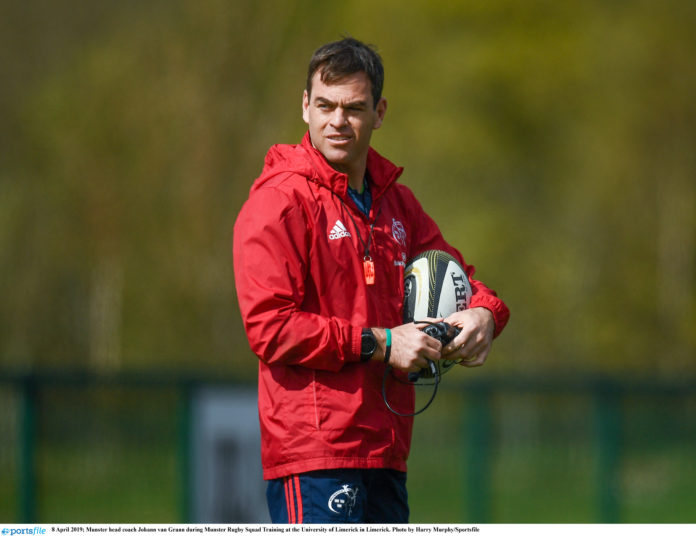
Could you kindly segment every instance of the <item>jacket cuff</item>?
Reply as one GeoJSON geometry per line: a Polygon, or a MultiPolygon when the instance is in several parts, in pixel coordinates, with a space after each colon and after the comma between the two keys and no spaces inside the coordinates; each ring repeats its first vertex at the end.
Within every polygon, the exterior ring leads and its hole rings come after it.
{"type": "Polygon", "coordinates": [[[350,336],[351,344],[350,354],[346,356],[346,362],[357,362],[361,361],[362,333],[362,327],[351,326],[351,332],[350,336]]]}
{"type": "Polygon", "coordinates": [[[489,294],[479,293],[472,296],[469,308],[480,307],[484,307],[492,312],[495,325],[493,337],[496,338],[502,331],[509,319],[509,310],[502,300],[495,296],[489,294]]]}

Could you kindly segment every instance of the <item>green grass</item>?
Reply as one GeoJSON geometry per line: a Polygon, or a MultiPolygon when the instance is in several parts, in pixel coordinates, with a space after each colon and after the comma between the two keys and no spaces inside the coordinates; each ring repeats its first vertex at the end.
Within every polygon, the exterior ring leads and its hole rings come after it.
{"type": "Polygon", "coordinates": [[[626,454],[623,463],[621,487],[623,502],[622,514],[628,523],[686,523],[691,524],[696,522],[696,445],[684,445],[662,444],[649,449],[642,448],[626,454]]]}
{"type": "MultiPolygon", "coordinates": [[[[519,447],[514,450],[495,451],[493,458],[493,471],[489,497],[491,523],[600,523],[595,463],[592,447],[557,446],[519,447]]],[[[666,446],[648,454],[636,455],[628,453],[622,462],[620,473],[619,521],[623,523],[696,523],[696,470],[693,450],[683,446],[672,447],[666,446]]],[[[409,494],[411,506],[411,521],[415,523],[472,523],[468,497],[474,490],[467,490],[467,472],[463,457],[452,459],[456,452],[445,453],[442,449],[436,457],[428,454],[425,438],[420,438],[412,455],[409,473],[409,494]]]]}
{"type": "Polygon", "coordinates": [[[128,445],[100,444],[63,446],[43,450],[39,460],[40,477],[38,496],[40,506],[38,514],[41,522],[70,523],[165,523],[182,521],[179,510],[180,482],[178,478],[175,446],[160,447],[134,444],[128,445]]]}
{"type": "MultiPolygon", "coordinates": [[[[5,523],[16,522],[16,515],[18,507],[16,499],[15,488],[15,479],[10,477],[10,476],[3,468],[3,474],[7,474],[9,476],[2,479],[2,486],[0,486],[0,523],[5,523]]],[[[12,469],[9,468],[10,474],[12,469]]]]}
{"type": "MultiPolygon", "coordinates": [[[[479,487],[468,465],[481,456],[471,451],[477,440],[467,435],[475,432],[471,399],[444,391],[429,410],[416,418],[413,446],[409,466],[409,491],[412,523],[481,523],[479,498],[485,506],[485,521],[492,523],[604,523],[601,514],[599,459],[595,436],[594,401],[573,394],[552,396],[528,394],[493,397],[491,401],[489,440],[482,443],[488,455],[489,478],[479,487]]],[[[617,517],[621,523],[696,523],[696,460],[690,415],[677,399],[671,407],[653,406],[648,399],[647,406],[661,408],[656,417],[648,420],[646,408],[635,401],[623,408],[625,421],[619,446],[617,517]]]]}
{"type": "MultiPolygon", "coordinates": [[[[552,396],[529,394],[491,396],[490,406],[476,405],[475,394],[442,390],[431,408],[415,419],[413,446],[409,463],[409,491],[412,523],[598,523],[601,519],[598,445],[595,440],[595,407],[592,399],[574,394],[552,396]],[[483,461],[485,479],[478,480],[472,463],[483,461]]],[[[126,391],[112,394],[94,393],[85,397],[58,392],[43,395],[36,447],[37,497],[37,523],[169,523],[182,521],[182,482],[176,397],[126,391]]],[[[676,398],[668,408],[648,398],[625,404],[618,467],[618,520],[623,523],[696,523],[696,459],[694,449],[693,407],[676,398]]],[[[9,419],[0,425],[5,432],[0,457],[3,484],[0,488],[0,522],[18,521],[16,425],[9,419]]]]}
{"type": "MultiPolygon", "coordinates": [[[[37,400],[36,436],[31,440],[35,447],[35,483],[34,487],[36,522],[74,523],[177,522],[182,520],[181,512],[182,480],[179,473],[178,419],[176,391],[150,391],[146,389],[109,386],[105,388],[72,388],[52,387],[43,390],[37,400]]],[[[7,465],[13,478],[4,479],[0,492],[0,514],[5,522],[21,522],[17,496],[18,458],[17,453],[19,426],[9,426],[13,421],[9,418],[4,426],[10,432],[2,440],[13,450],[11,457],[0,456],[3,470],[7,465]]]]}
{"type": "MultiPolygon", "coordinates": [[[[175,447],[92,445],[87,448],[75,445],[41,449],[39,464],[38,508],[39,522],[71,523],[168,523],[182,520],[179,508],[181,491],[175,447]]],[[[492,523],[594,523],[599,521],[593,452],[588,446],[557,445],[549,447],[518,447],[496,450],[492,458],[493,470],[489,499],[492,523]]],[[[628,453],[622,464],[620,521],[626,523],[695,523],[696,475],[692,451],[685,447],[672,447],[639,454],[628,453]]],[[[446,434],[440,438],[417,436],[410,465],[408,484],[412,523],[471,523],[466,455],[455,443],[448,443],[446,434]]],[[[0,516],[4,522],[16,521],[15,511],[16,503],[11,486],[4,486],[0,492],[0,516]]]]}

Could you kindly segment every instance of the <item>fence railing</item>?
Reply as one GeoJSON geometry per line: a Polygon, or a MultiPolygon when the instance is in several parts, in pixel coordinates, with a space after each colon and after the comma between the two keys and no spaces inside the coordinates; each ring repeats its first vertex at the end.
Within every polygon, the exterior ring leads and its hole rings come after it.
{"type": "MultiPolygon", "coordinates": [[[[414,453],[409,463],[409,484],[412,506],[412,521],[509,522],[619,522],[640,521],[640,501],[654,505],[655,511],[645,522],[695,522],[696,512],[686,504],[696,504],[696,467],[692,458],[696,441],[696,382],[689,380],[666,382],[584,378],[499,378],[462,382],[444,381],[434,406],[415,420],[414,453]],[[554,484],[545,483],[545,463],[568,470],[567,489],[553,493],[554,484]],[[542,513],[510,507],[536,493],[550,505],[542,513]],[[459,498],[447,504],[432,499],[431,485],[443,486],[459,498]],[[424,454],[434,447],[460,469],[453,471],[424,454]],[[583,502],[576,513],[555,511],[567,507],[558,496],[568,493],[568,502],[583,502]],[[660,482],[658,491],[650,491],[650,477],[660,482]],[[566,466],[554,460],[569,455],[566,466]],[[443,445],[432,446],[439,436],[443,445]],[[672,483],[666,490],[665,474],[672,483]]],[[[0,470],[9,473],[0,502],[0,517],[22,523],[56,521],[62,514],[67,522],[185,522],[206,520],[195,519],[192,434],[196,433],[191,408],[196,392],[210,387],[233,390],[254,388],[232,379],[137,373],[106,376],[88,373],[0,374],[0,392],[5,408],[0,413],[0,442],[6,454],[0,457],[0,470]],[[84,489],[72,493],[70,486],[79,481],[84,489]]]]}

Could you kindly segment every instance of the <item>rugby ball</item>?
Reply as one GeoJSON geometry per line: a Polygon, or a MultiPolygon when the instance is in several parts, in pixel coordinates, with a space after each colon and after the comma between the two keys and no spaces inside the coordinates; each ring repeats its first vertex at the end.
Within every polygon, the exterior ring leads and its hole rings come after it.
{"type": "MultiPolygon", "coordinates": [[[[468,308],[472,293],[468,276],[462,267],[452,255],[440,250],[428,250],[418,255],[407,264],[404,274],[404,298],[403,317],[404,323],[416,322],[429,318],[446,318],[451,314],[468,308]]],[[[442,359],[434,363],[440,376],[450,370],[458,361],[442,359]]],[[[418,378],[433,378],[434,374],[427,367],[414,377],[409,376],[410,381],[418,381],[418,378]]]]}
{"type": "Polygon", "coordinates": [[[438,250],[428,250],[418,255],[407,264],[404,274],[404,298],[403,317],[404,323],[422,320],[426,318],[445,318],[454,312],[468,309],[472,293],[470,284],[467,274],[455,258],[448,253],[438,250]]]}

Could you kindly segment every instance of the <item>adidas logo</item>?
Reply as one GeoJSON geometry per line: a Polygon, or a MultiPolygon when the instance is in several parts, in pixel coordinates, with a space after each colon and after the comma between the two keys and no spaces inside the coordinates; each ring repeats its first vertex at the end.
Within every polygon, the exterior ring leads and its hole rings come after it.
{"type": "Polygon", "coordinates": [[[334,240],[346,237],[350,237],[351,235],[346,229],[343,223],[338,219],[329,234],[329,239],[334,240]]]}

